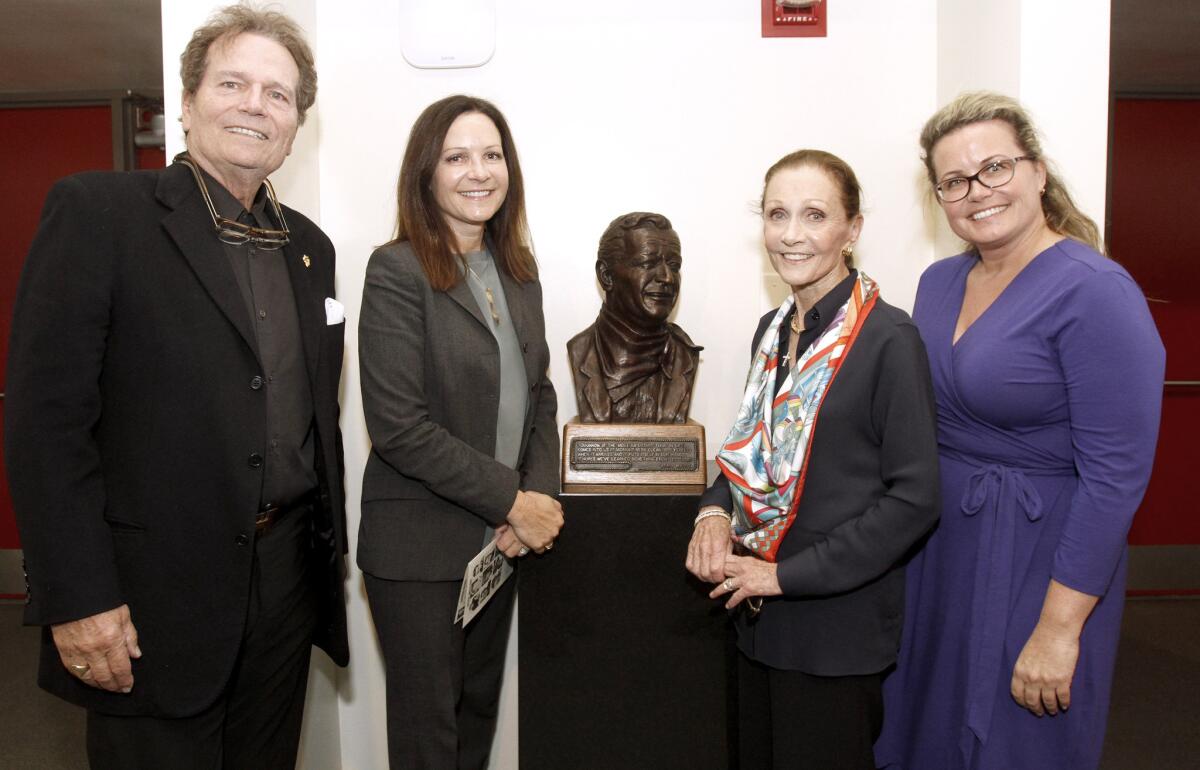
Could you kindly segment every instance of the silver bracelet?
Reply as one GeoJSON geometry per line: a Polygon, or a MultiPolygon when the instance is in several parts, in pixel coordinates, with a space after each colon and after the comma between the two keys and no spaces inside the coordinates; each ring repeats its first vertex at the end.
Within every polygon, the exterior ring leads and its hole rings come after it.
{"type": "Polygon", "coordinates": [[[729,513],[717,507],[711,507],[699,512],[693,523],[694,528],[703,520],[711,517],[715,517],[719,516],[725,519],[728,523],[732,523],[732,518],[729,513]]]}

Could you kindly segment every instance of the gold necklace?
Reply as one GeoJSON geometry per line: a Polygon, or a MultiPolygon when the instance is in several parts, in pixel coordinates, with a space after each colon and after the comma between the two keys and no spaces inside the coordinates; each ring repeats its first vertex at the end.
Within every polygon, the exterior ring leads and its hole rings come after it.
{"type": "Polygon", "coordinates": [[[500,326],[501,320],[496,307],[492,290],[482,280],[469,264],[467,264],[468,270],[470,274],[484,291],[489,306],[492,319],[496,326],[500,326]]]}

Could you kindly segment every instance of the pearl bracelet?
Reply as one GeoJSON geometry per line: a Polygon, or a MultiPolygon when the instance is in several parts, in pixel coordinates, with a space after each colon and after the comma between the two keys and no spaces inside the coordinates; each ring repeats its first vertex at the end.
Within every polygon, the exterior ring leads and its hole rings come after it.
{"type": "Polygon", "coordinates": [[[716,507],[712,507],[699,512],[693,523],[694,528],[703,520],[712,517],[721,517],[731,524],[732,518],[730,514],[722,509],[716,507]]]}

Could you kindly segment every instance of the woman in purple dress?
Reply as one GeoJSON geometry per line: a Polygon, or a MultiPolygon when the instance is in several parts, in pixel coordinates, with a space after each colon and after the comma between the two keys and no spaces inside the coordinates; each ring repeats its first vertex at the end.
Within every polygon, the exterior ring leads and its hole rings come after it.
{"type": "Polygon", "coordinates": [[[1045,158],[1030,119],[1016,102],[999,94],[975,93],[962,95],[929,119],[920,137],[929,177],[951,229],[969,244],[969,251],[930,266],[920,283],[913,315],[929,353],[937,401],[943,511],[939,527],[907,570],[906,610],[900,659],[885,685],[885,728],[875,750],[879,766],[904,770],[1094,768],[1099,764],[1124,597],[1127,532],[1148,480],[1157,436],[1165,355],[1144,299],[1128,272],[1102,255],[1097,226],[1078,211],[1045,158]]]}

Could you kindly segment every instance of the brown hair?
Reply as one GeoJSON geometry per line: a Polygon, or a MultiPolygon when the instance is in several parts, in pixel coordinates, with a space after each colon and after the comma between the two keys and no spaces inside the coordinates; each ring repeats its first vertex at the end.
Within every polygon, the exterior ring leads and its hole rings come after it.
{"type": "Polygon", "coordinates": [[[285,14],[275,11],[259,10],[248,5],[239,4],[225,7],[215,12],[206,23],[194,32],[180,58],[180,74],[185,95],[195,94],[203,78],[208,62],[208,53],[214,43],[226,44],[244,33],[257,34],[279,43],[290,53],[300,72],[295,96],[299,123],[304,124],[307,110],[314,104],[317,88],[317,76],[312,52],[299,25],[285,14]]]}
{"type": "Polygon", "coordinates": [[[1015,99],[994,92],[979,91],[962,93],[930,118],[922,130],[920,137],[923,159],[931,185],[936,183],[936,173],[933,166],[932,152],[937,143],[955,130],[974,123],[995,120],[1003,121],[1011,127],[1024,154],[1041,161],[1046,169],[1045,192],[1041,199],[1043,212],[1048,226],[1056,233],[1076,239],[1104,254],[1104,247],[1100,233],[1095,223],[1078,209],[1053,165],[1043,154],[1038,133],[1029,115],[1015,99]]]}
{"type": "Polygon", "coordinates": [[[497,264],[515,280],[526,283],[537,278],[537,267],[530,243],[525,210],[523,179],[516,150],[508,124],[499,110],[488,100],[462,95],[453,95],[431,104],[418,117],[410,132],[397,184],[398,213],[396,235],[390,243],[409,242],[431,286],[436,290],[445,291],[458,283],[464,274],[463,257],[457,250],[457,243],[435,199],[433,180],[446,136],[452,123],[464,113],[479,113],[485,115],[494,123],[501,137],[501,146],[508,172],[508,191],[503,203],[485,227],[497,264]]]}
{"type": "MultiPolygon", "coordinates": [[[[841,158],[828,152],[814,149],[800,149],[784,156],[774,163],[767,171],[764,177],[763,190],[759,203],[760,214],[764,206],[766,190],[772,178],[780,171],[808,166],[820,169],[832,179],[841,194],[841,201],[848,220],[852,220],[861,214],[861,201],[862,189],[852,168],[841,158]]],[[[843,258],[847,267],[853,267],[853,253],[846,253],[843,258]]]]}

